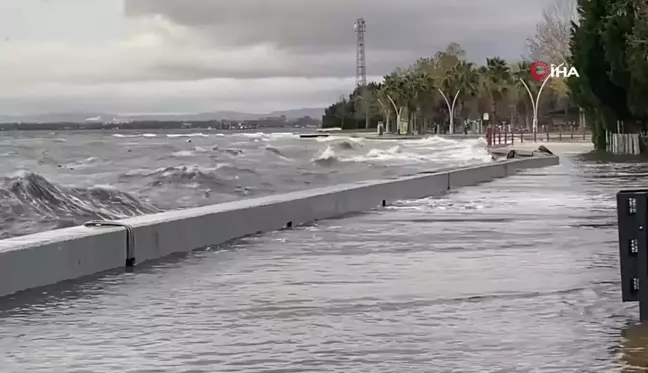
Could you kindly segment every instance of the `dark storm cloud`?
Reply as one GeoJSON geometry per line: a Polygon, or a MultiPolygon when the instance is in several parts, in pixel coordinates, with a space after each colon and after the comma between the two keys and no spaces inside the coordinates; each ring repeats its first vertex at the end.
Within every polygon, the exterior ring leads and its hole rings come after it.
{"type": "MultiPolygon", "coordinates": [[[[314,78],[333,77],[342,78],[355,75],[355,51],[352,47],[340,53],[333,53],[325,51],[303,50],[294,53],[283,61],[280,65],[267,63],[260,59],[254,66],[246,65],[235,66],[216,63],[200,63],[194,60],[161,60],[150,66],[147,71],[151,79],[146,79],[146,75],[139,75],[138,80],[195,80],[216,78],[256,79],[270,77],[305,77],[314,78]]],[[[438,50],[444,47],[443,42],[427,48],[405,50],[367,49],[367,72],[369,76],[381,76],[393,71],[395,67],[408,67],[421,56],[432,55],[438,50]]],[[[473,40],[462,45],[469,51],[481,48],[488,51],[487,56],[509,56],[516,59],[520,56],[523,43],[519,43],[515,53],[511,53],[511,46],[491,40],[473,40]]],[[[482,56],[477,56],[478,60],[483,61],[482,56]]]]}
{"type": "Polygon", "coordinates": [[[532,35],[545,7],[554,0],[458,0],[450,1],[428,0],[131,0],[125,0],[125,14],[133,18],[160,15],[176,24],[187,27],[202,36],[201,42],[207,41],[204,52],[245,48],[260,45],[272,46],[277,53],[247,55],[244,51],[238,56],[227,55],[241,62],[233,64],[219,59],[173,58],[159,61],[150,67],[149,74],[164,79],[193,80],[220,77],[243,79],[270,77],[349,77],[355,74],[355,38],[353,24],[358,17],[364,17],[367,24],[366,47],[368,76],[382,76],[397,67],[408,67],[420,57],[433,55],[451,42],[458,42],[464,47],[470,59],[481,62],[487,57],[499,56],[509,59],[518,59],[525,51],[525,39],[532,35]]]}
{"type": "Polygon", "coordinates": [[[475,58],[493,55],[493,50],[508,57],[518,57],[522,52],[525,38],[532,34],[543,9],[551,0],[460,0],[449,1],[429,0],[187,0],[125,0],[126,15],[133,17],[160,14],[175,22],[207,33],[215,43],[232,46],[241,46],[270,43],[281,49],[302,53],[321,54],[324,59],[326,52],[350,48],[354,46],[353,22],[362,15],[367,21],[367,41],[368,55],[372,50],[389,51],[410,56],[431,54],[452,40],[471,48],[468,52],[475,58]]]}

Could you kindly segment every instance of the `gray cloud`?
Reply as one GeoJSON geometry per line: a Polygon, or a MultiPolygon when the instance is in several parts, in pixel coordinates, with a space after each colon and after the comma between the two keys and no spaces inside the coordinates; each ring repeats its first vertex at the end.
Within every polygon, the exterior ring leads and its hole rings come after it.
{"type": "Polygon", "coordinates": [[[17,10],[33,15],[28,28],[10,13],[0,13],[0,31],[9,32],[10,39],[0,43],[0,86],[11,88],[0,92],[0,111],[11,112],[86,110],[129,112],[173,111],[184,112],[230,109],[249,111],[253,108],[264,111],[293,107],[325,105],[353,89],[355,69],[355,40],[353,24],[359,15],[367,20],[367,62],[370,79],[411,64],[419,57],[432,55],[450,42],[460,42],[472,60],[482,62],[485,57],[497,55],[513,59],[524,53],[525,38],[532,34],[545,6],[555,0],[249,0],[124,0],[124,10],[112,2],[84,0],[82,8],[73,0],[52,2],[46,6],[22,0],[11,0],[17,10]]]}
{"type": "Polygon", "coordinates": [[[88,85],[78,85],[67,83],[55,83],[0,91],[0,113],[28,113],[70,111],[90,111],[123,113],[186,112],[202,112],[220,110],[237,110],[247,112],[268,112],[276,110],[304,107],[324,107],[343,94],[347,94],[353,87],[353,79],[316,79],[277,78],[250,80],[216,79],[193,81],[171,81],[116,83],[108,83],[88,85]]]}
{"type": "MultiPolygon", "coordinates": [[[[327,52],[346,50],[354,47],[353,23],[358,16],[363,16],[368,24],[367,41],[368,56],[390,52],[402,55],[404,60],[432,54],[449,42],[456,41],[464,45],[474,60],[497,54],[514,59],[523,53],[524,39],[532,34],[543,9],[551,0],[456,0],[452,2],[433,0],[410,0],[388,1],[362,0],[125,0],[125,11],[128,16],[135,17],[157,14],[167,17],[176,23],[191,27],[205,34],[217,45],[240,46],[269,43],[280,49],[298,53],[322,55],[327,52]]],[[[381,74],[385,68],[380,61],[372,60],[381,74]]],[[[392,58],[391,63],[402,58],[392,58]]]]}

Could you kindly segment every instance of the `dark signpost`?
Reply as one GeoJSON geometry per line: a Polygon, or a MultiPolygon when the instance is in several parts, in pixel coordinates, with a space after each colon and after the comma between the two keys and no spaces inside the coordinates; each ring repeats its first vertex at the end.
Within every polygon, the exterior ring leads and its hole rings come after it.
{"type": "Polygon", "coordinates": [[[617,193],[618,234],[619,238],[620,261],[622,298],[623,302],[639,302],[640,314],[640,321],[648,321],[648,230],[647,226],[648,220],[648,190],[633,190],[631,191],[621,191],[617,193]]]}

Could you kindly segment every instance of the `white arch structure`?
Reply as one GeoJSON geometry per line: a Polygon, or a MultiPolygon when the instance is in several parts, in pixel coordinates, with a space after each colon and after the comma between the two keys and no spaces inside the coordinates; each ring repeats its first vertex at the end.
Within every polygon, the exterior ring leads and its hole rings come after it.
{"type": "Polygon", "coordinates": [[[450,117],[450,135],[454,134],[454,113],[456,101],[461,90],[458,90],[455,95],[451,104],[447,97],[444,93],[440,88],[436,88],[441,94],[445,101],[447,105],[450,117]]]}
{"type": "Polygon", "coordinates": [[[547,76],[543,82],[534,100],[534,98],[532,93],[529,87],[525,81],[521,77],[520,80],[522,84],[523,84],[529,95],[532,104],[533,116],[533,120],[532,124],[533,128],[533,132],[536,133],[537,132],[538,118],[538,112],[539,100],[544,87],[551,77],[547,76]]]}

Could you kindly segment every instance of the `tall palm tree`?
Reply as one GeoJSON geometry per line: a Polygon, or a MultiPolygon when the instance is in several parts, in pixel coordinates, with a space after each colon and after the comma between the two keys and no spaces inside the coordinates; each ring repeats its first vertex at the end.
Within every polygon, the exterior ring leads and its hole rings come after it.
{"type": "Polygon", "coordinates": [[[455,68],[453,72],[454,78],[456,81],[455,85],[459,93],[457,105],[459,105],[459,110],[454,112],[461,114],[463,110],[464,102],[473,97],[479,93],[480,77],[478,71],[473,63],[464,61],[461,61],[455,68]]]}
{"type": "Polygon", "coordinates": [[[417,124],[417,117],[421,110],[423,103],[423,101],[434,88],[434,80],[430,75],[424,72],[419,72],[415,71],[406,76],[407,94],[407,100],[408,116],[409,122],[413,124],[408,127],[408,133],[412,133],[415,129],[420,132],[422,130],[422,126],[417,124]]]}
{"type": "Polygon", "coordinates": [[[487,87],[486,88],[491,100],[492,123],[497,123],[497,110],[498,106],[505,98],[510,89],[512,80],[510,69],[506,61],[499,57],[486,58],[485,74],[487,87]]]}
{"type": "Polygon", "coordinates": [[[409,88],[404,74],[396,72],[384,77],[382,93],[388,100],[387,105],[392,105],[395,113],[396,125],[397,132],[400,127],[401,115],[403,110],[408,104],[408,96],[409,88]]]}
{"type": "Polygon", "coordinates": [[[539,89],[540,84],[531,75],[531,62],[527,61],[519,61],[513,68],[512,76],[514,80],[514,86],[515,88],[512,93],[518,113],[520,110],[524,112],[524,121],[526,129],[530,129],[530,123],[529,119],[530,115],[533,115],[533,109],[535,97],[539,89]],[[528,86],[529,91],[526,90],[528,86]],[[531,95],[528,94],[530,90],[531,95]]]}
{"type": "Polygon", "coordinates": [[[472,96],[478,93],[479,87],[479,75],[477,70],[472,62],[461,61],[456,68],[457,70],[458,82],[464,96],[472,96]]]}
{"type": "MultiPolygon", "coordinates": [[[[454,123],[454,119],[457,113],[461,113],[463,108],[463,102],[478,93],[480,84],[478,71],[475,68],[473,63],[461,60],[454,67],[447,71],[441,83],[440,91],[444,92],[444,103],[447,104],[448,114],[452,116],[450,121],[451,127],[454,123]]],[[[454,133],[454,127],[450,130],[454,133]]]]}

